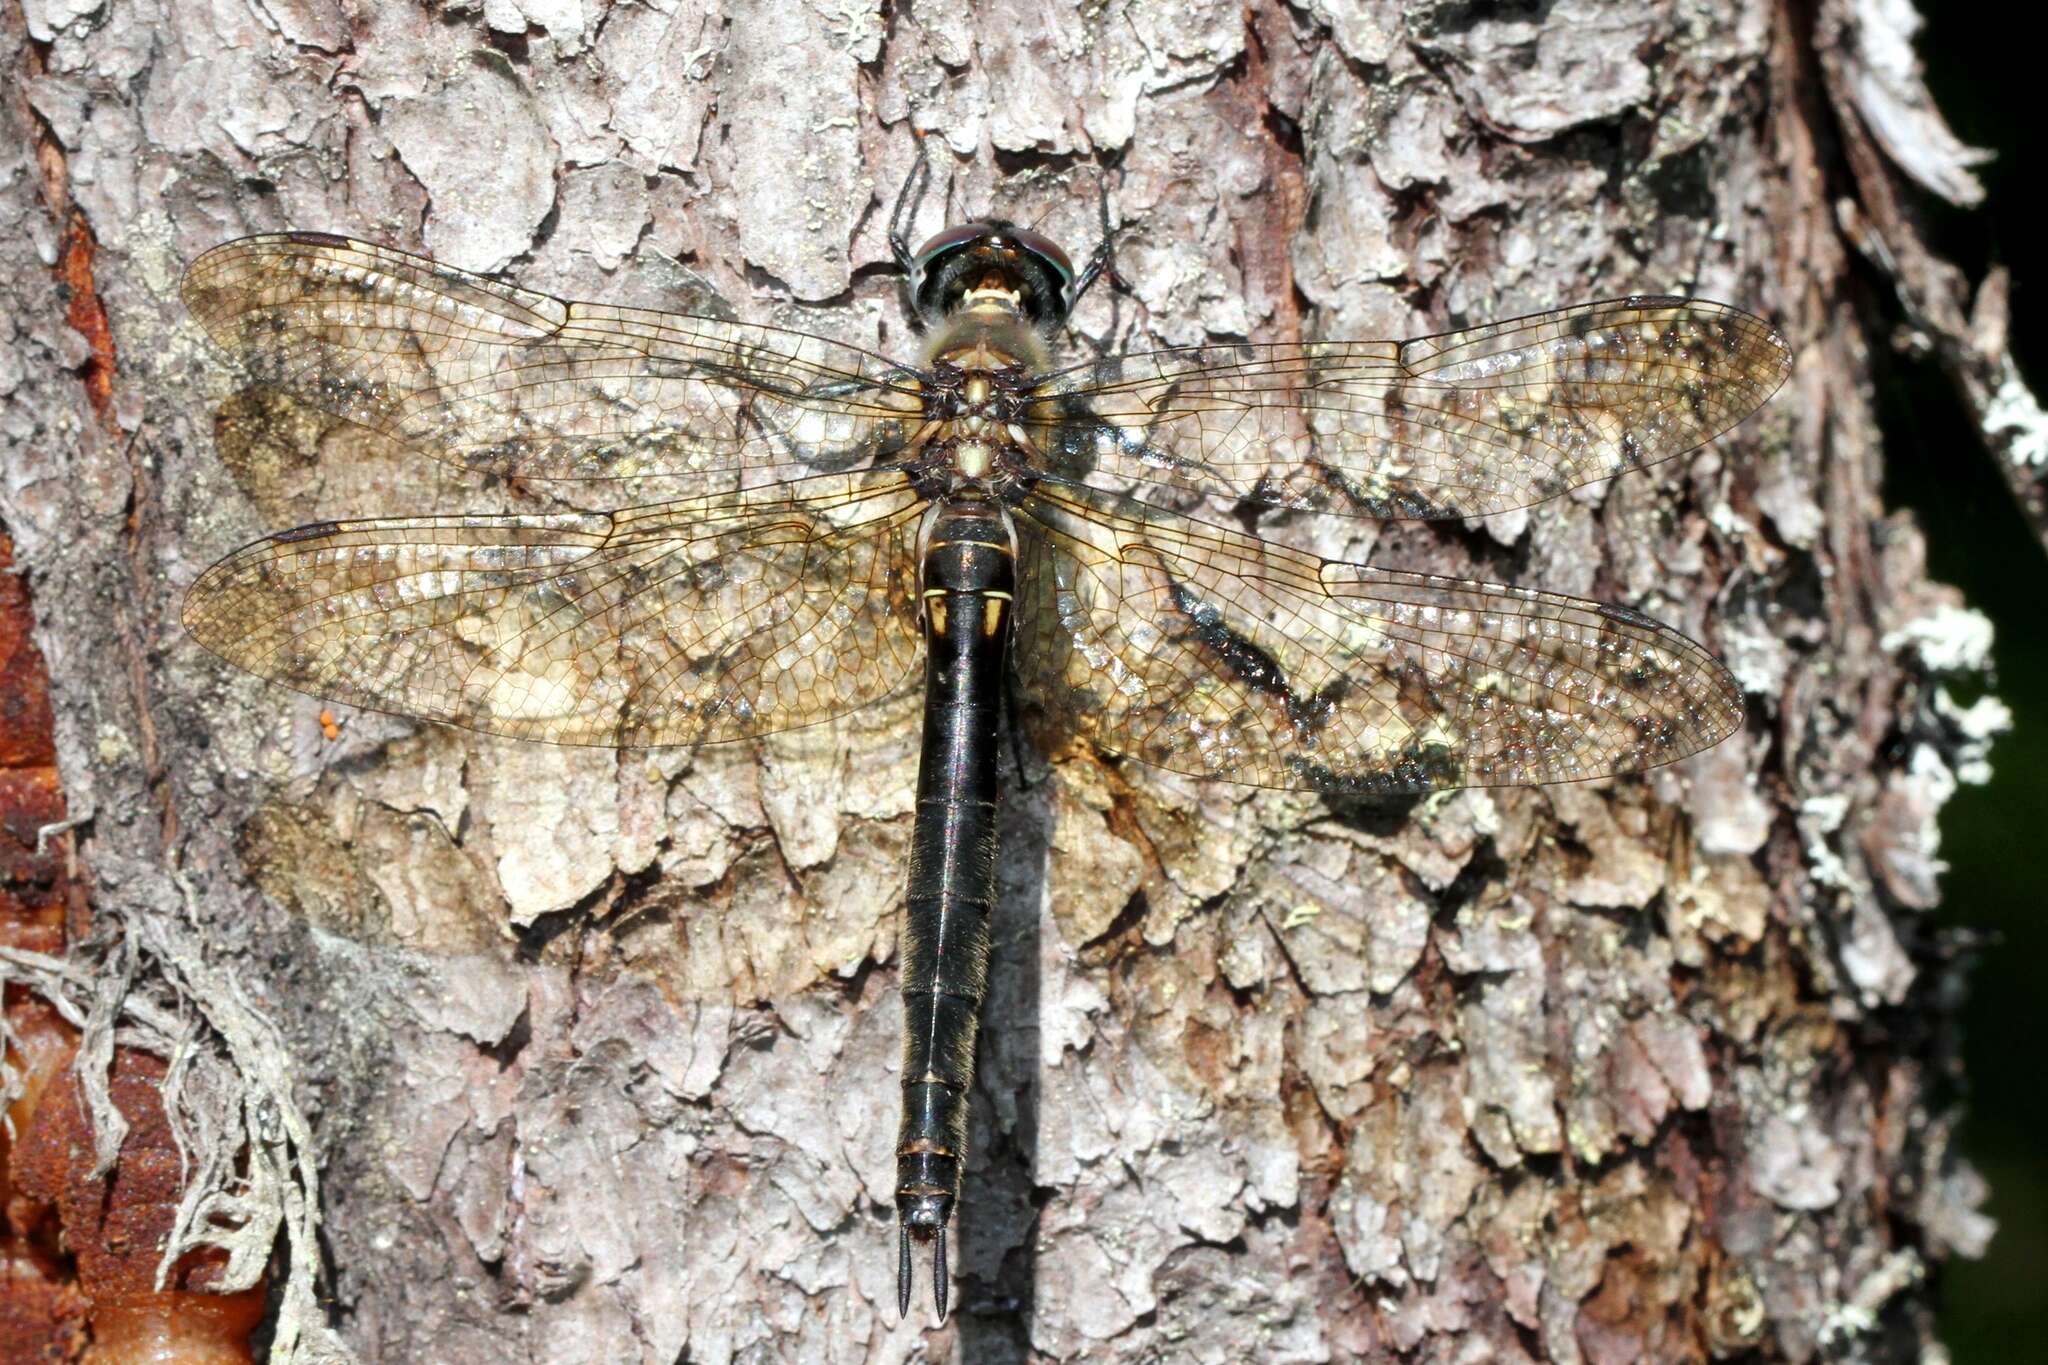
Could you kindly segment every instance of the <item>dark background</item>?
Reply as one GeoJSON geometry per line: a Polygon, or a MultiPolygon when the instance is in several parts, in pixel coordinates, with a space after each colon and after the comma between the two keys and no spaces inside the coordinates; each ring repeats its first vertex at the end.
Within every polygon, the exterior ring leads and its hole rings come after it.
{"type": "MultiPolygon", "coordinates": [[[[1989,1179],[1998,1231],[1984,1262],[1952,1262],[1941,1271],[1942,1334],[1957,1365],[2015,1361],[2048,1352],[2048,1192],[2043,1135],[2048,1133],[2048,1081],[2040,1049],[2048,970],[2048,915],[2041,914],[2041,855],[2048,845],[2048,631],[2042,619],[2048,557],[2019,513],[1945,376],[1933,365],[1889,356],[1879,368],[1889,505],[1910,508],[1926,533],[1931,576],[1956,585],[1996,624],[1994,692],[2012,708],[2015,728],[1992,748],[1993,783],[1963,788],[1941,816],[1942,854],[1950,863],[1939,922],[1980,936],[1963,1017],[1967,1113],[1962,1149],[1989,1179]]],[[[1997,160],[1979,169],[1989,197],[1978,211],[1951,210],[1922,195],[1932,245],[1979,282],[1994,263],[2014,272],[2012,350],[2037,394],[2048,381],[2048,228],[2035,214],[2035,189],[2047,172],[2040,141],[2044,73],[2037,46],[2016,38],[1977,6],[1924,5],[1930,23],[1919,44],[1938,105],[1965,142],[1997,150],[1997,160]]],[[[1896,298],[1878,293],[1889,318],[1897,316],[1896,298]]]]}

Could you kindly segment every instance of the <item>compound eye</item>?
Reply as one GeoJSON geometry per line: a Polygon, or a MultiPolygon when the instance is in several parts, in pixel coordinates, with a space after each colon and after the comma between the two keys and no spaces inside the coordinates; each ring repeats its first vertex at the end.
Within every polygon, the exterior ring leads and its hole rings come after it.
{"type": "Polygon", "coordinates": [[[1039,258],[1053,269],[1059,277],[1061,293],[1070,290],[1075,280],[1075,271],[1070,259],[1060,246],[1045,236],[1025,228],[1009,228],[1003,233],[1022,249],[1039,258]]]}
{"type": "Polygon", "coordinates": [[[919,247],[913,258],[914,267],[920,271],[927,269],[936,259],[952,251],[993,234],[995,230],[989,223],[973,222],[946,228],[929,239],[919,247]]]}

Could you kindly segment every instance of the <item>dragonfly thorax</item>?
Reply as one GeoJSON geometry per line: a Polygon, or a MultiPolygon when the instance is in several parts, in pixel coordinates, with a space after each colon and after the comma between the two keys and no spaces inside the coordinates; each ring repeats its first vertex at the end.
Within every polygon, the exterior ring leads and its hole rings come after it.
{"type": "Polygon", "coordinates": [[[914,442],[919,477],[931,497],[971,484],[1007,492],[1032,465],[1034,449],[1025,424],[1026,409],[1048,362],[1041,336],[1018,311],[1002,306],[985,304],[961,309],[936,335],[929,350],[923,424],[914,442]]]}

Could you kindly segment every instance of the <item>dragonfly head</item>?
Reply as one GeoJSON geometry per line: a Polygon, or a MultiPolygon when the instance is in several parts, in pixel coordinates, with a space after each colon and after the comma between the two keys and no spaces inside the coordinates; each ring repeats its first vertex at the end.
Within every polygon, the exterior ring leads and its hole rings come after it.
{"type": "Polygon", "coordinates": [[[1064,320],[1072,302],[1076,275],[1070,259],[1056,243],[1037,233],[997,218],[953,226],[928,239],[912,258],[910,288],[918,314],[926,326],[935,326],[964,309],[997,309],[1023,315],[1041,329],[1057,328],[1064,320]]]}

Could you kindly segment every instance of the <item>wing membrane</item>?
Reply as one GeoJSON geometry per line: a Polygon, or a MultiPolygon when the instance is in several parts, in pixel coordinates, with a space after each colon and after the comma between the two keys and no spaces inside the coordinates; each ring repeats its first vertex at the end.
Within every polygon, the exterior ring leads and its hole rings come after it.
{"type": "Polygon", "coordinates": [[[257,541],[206,570],[185,600],[184,625],[202,645],[246,670],[324,698],[516,737],[572,744],[657,746],[739,739],[809,724],[875,701],[900,685],[921,651],[913,551],[920,502],[900,474],[826,476],[605,514],[445,517],[319,523],[257,541]]]}
{"type": "Polygon", "coordinates": [[[1158,512],[1094,490],[1041,484],[1018,509],[1042,534],[1023,536],[1018,655],[1027,696],[1101,748],[1196,776],[1338,794],[1395,795],[1464,786],[1527,785],[1629,772],[1674,761],[1724,739],[1742,720],[1740,693],[1731,676],[1701,646],[1633,612],[1562,595],[1327,561],[1225,529],[1158,512]]]}
{"type": "Polygon", "coordinates": [[[1410,341],[1219,345],[1107,358],[1056,375],[1031,414],[1055,474],[1072,480],[1108,476],[1147,487],[1165,485],[1273,505],[1378,518],[1427,519],[1488,516],[1541,502],[1579,485],[1670,458],[1710,441],[1764,403],[1790,373],[1790,350],[1768,323],[1726,305],[1670,297],[1640,297],[1586,305],[1410,341]]]}
{"type": "Polygon", "coordinates": [[[852,469],[901,446],[920,407],[915,373],[867,352],[807,334],[704,317],[559,300],[399,252],[324,234],[298,232],[248,237],[205,252],[190,267],[183,287],[188,308],[255,381],[469,470],[525,480],[677,480],[663,489],[691,493],[738,485],[742,471],[785,476],[852,469]]]}

